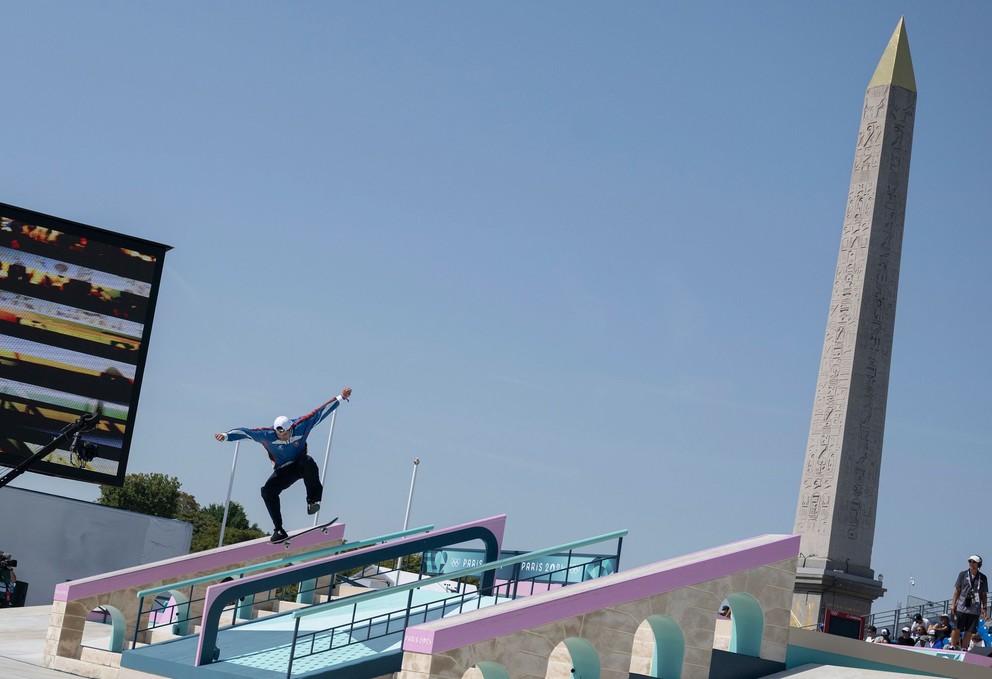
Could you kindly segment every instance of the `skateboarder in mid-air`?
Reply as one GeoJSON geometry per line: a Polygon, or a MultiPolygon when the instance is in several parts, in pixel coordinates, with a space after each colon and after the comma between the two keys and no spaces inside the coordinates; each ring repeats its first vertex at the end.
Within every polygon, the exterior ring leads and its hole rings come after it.
{"type": "Polygon", "coordinates": [[[273,472],[261,489],[261,495],[274,525],[273,533],[270,539],[273,543],[285,540],[288,536],[283,527],[279,494],[302,478],[306,487],[307,511],[311,515],[319,511],[323,490],[316,462],[308,454],[306,441],[312,429],[334,411],[343,400],[348,400],[352,392],[351,387],[345,387],[341,393],[308,414],[293,420],[285,416],[277,416],[272,428],[237,428],[224,433],[215,434],[216,441],[232,441],[251,439],[263,445],[273,463],[273,472]]]}

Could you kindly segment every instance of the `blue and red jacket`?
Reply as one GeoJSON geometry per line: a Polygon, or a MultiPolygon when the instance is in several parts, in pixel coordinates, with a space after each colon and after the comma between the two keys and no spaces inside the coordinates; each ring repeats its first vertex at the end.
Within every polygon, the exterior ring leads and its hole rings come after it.
{"type": "Polygon", "coordinates": [[[225,433],[228,441],[250,439],[262,444],[276,468],[299,460],[307,454],[307,438],[314,427],[322,421],[339,406],[342,399],[339,395],[309,413],[293,420],[292,433],[288,441],[280,441],[274,428],[236,428],[225,433]]]}

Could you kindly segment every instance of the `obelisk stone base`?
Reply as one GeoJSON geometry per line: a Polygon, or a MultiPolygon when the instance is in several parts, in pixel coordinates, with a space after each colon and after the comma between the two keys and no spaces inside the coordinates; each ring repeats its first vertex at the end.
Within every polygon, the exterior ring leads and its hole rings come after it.
{"type": "Polygon", "coordinates": [[[841,571],[807,567],[798,567],[796,575],[795,592],[793,600],[793,611],[801,626],[806,627],[815,626],[822,618],[822,611],[829,610],[863,617],[870,614],[873,602],[887,592],[880,581],[841,571]]]}

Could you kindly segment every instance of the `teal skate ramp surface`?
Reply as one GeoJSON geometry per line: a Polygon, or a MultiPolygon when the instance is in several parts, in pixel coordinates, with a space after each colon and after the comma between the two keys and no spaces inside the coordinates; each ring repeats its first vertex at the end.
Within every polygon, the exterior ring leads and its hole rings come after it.
{"type": "MultiPolygon", "coordinates": [[[[292,677],[360,677],[377,676],[398,670],[403,656],[401,647],[410,592],[399,592],[363,603],[359,602],[354,615],[350,606],[300,618],[299,635],[315,634],[314,640],[297,640],[292,677]],[[339,629],[332,635],[331,630],[349,625],[354,619],[371,621],[346,632],[339,629]]],[[[218,636],[219,660],[199,667],[194,666],[198,637],[194,635],[124,652],[123,667],[168,677],[245,677],[268,679],[287,676],[297,620],[289,612],[263,618],[220,630],[218,636]]],[[[413,607],[427,605],[426,621],[423,609],[411,618],[411,623],[419,623],[457,614],[463,609],[470,610],[493,605],[493,598],[473,595],[452,603],[450,593],[418,590],[413,595],[413,607]]]]}

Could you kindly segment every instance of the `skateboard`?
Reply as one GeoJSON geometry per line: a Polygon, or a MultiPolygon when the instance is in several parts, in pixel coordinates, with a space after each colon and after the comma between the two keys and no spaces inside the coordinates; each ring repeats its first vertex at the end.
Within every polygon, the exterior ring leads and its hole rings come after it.
{"type": "Polygon", "coordinates": [[[320,530],[324,534],[328,534],[328,528],[336,522],[339,517],[335,517],[335,518],[326,523],[308,528],[297,532],[278,542],[277,544],[282,543],[287,550],[291,547],[292,540],[316,530],[320,530]]]}

